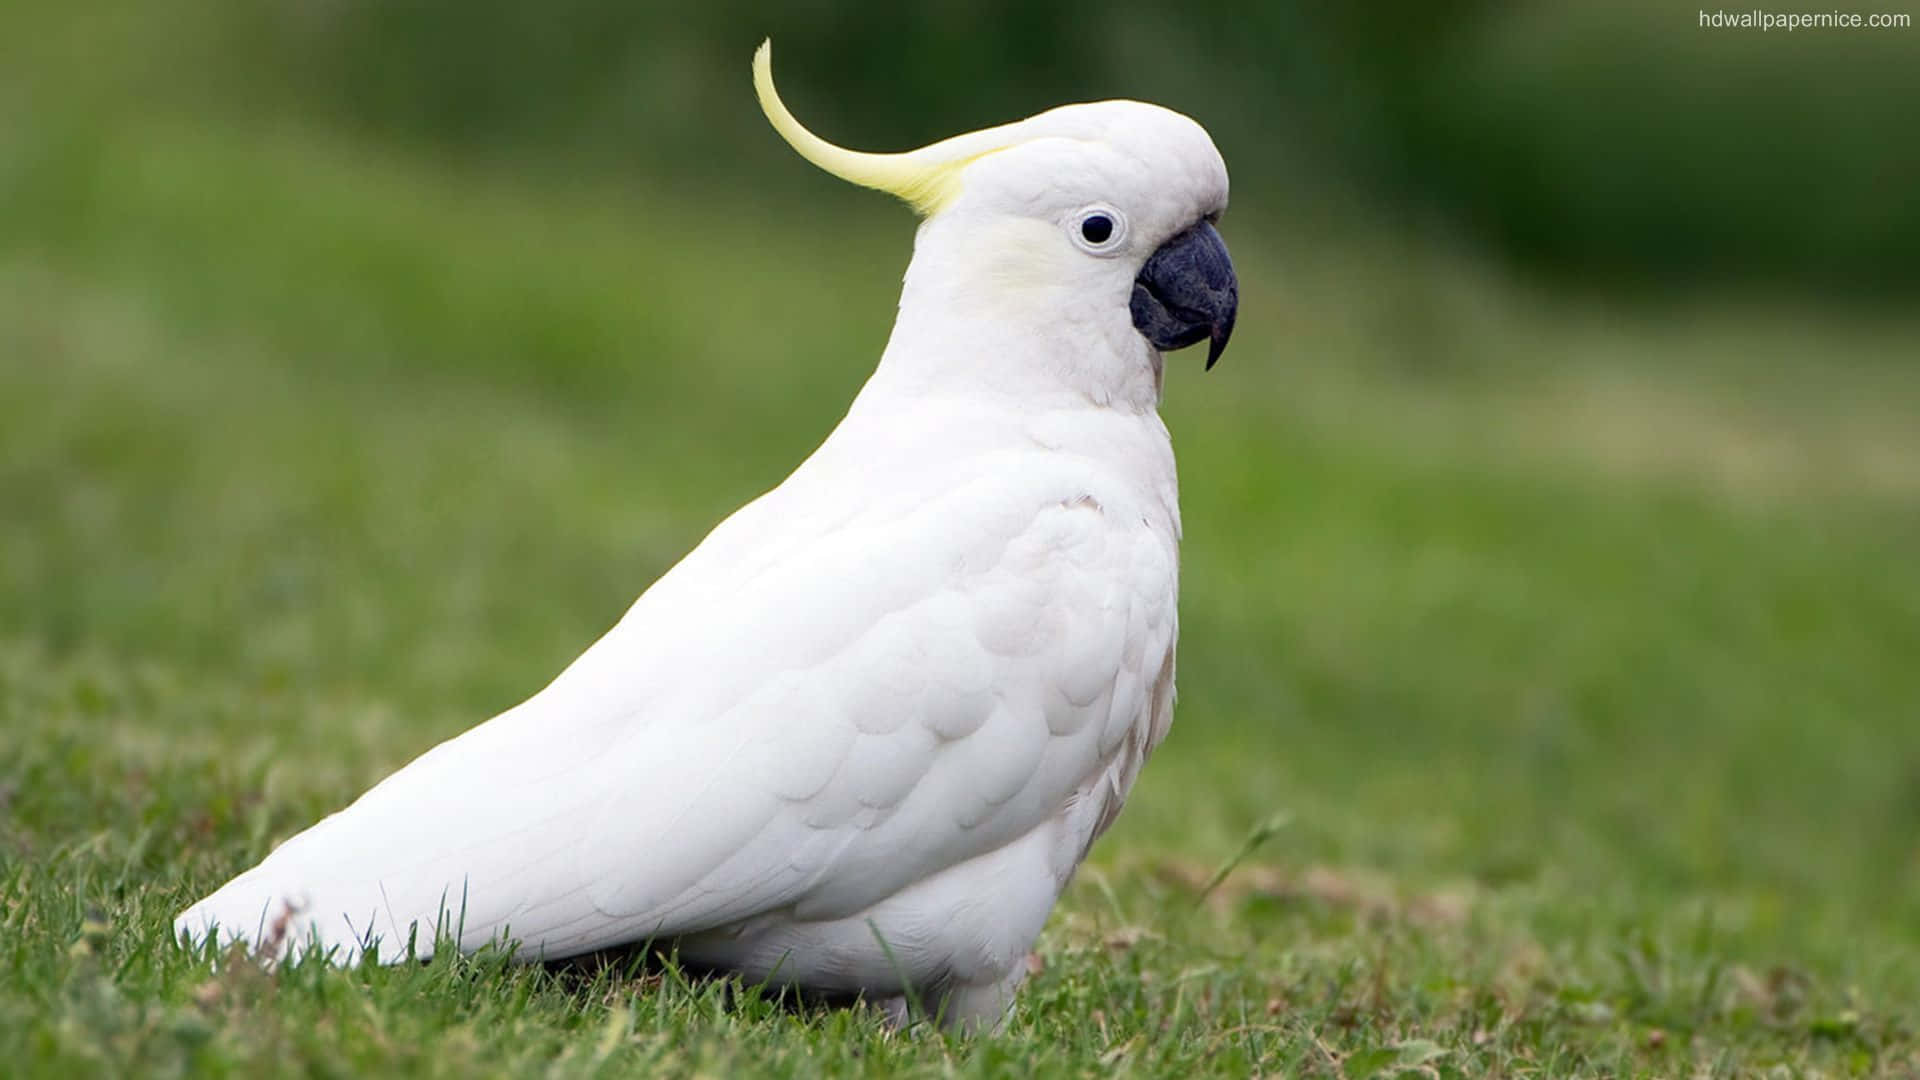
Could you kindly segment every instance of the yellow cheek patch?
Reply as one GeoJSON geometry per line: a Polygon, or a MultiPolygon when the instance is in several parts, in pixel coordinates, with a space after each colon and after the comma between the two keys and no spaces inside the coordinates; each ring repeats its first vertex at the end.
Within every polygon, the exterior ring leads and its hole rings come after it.
{"type": "Polygon", "coordinates": [[[923,216],[932,216],[952,203],[960,191],[962,170],[973,161],[1021,142],[1020,123],[1009,124],[949,138],[912,151],[887,154],[855,151],[830,143],[804,127],[787,108],[775,88],[771,67],[771,40],[762,42],[753,59],[754,81],[759,103],[773,127],[802,157],[831,174],[852,183],[886,192],[904,200],[923,216]]]}

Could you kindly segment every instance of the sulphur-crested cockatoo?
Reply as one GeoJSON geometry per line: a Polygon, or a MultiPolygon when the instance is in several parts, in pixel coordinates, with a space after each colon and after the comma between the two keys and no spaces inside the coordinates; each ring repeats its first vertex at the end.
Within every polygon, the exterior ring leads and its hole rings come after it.
{"type": "Polygon", "coordinates": [[[807,131],[777,97],[765,44],[753,63],[759,99],[774,127],[802,156],[835,176],[900,196],[923,214],[890,339],[874,373],[825,443],[779,486],[733,514],[645,593],[604,637],[532,699],[430,750],[178,916],[176,931],[193,942],[239,940],[273,955],[318,945],[341,962],[508,941],[521,959],[551,959],[637,943],[671,944],[684,962],[829,995],[859,994],[902,1017],[910,1000],[954,1025],[994,1025],[1004,1015],[1051,907],[1168,729],[1173,700],[1179,519],[1174,456],[1161,418],[1162,352],[1210,340],[1209,367],[1234,328],[1238,285],[1215,222],[1227,203],[1228,174],[1206,131],[1184,115],[1132,100],[1075,104],[896,155],[850,152],[807,131]]]}

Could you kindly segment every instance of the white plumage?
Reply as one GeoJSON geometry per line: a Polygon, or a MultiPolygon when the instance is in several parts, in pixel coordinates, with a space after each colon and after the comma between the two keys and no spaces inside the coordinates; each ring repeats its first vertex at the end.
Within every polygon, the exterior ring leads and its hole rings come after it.
{"type": "MultiPolygon", "coordinates": [[[[1142,287],[1183,316],[1178,272],[1142,277],[1151,258],[1225,205],[1226,172],[1205,133],[1186,117],[1136,102],[1077,105],[886,160],[941,188],[919,233],[894,332],[875,373],[827,441],[780,486],[735,513],[644,594],[615,627],[531,700],[431,750],[178,916],[179,934],[293,948],[317,945],[350,963],[376,942],[381,960],[431,951],[437,928],[468,949],[505,938],[530,960],[655,940],[700,964],[822,991],[861,993],[896,1010],[911,992],[951,1023],[993,1023],[1003,1015],[1049,909],[1168,728],[1173,692],[1179,517],[1171,443],[1157,413],[1162,365],[1134,295],[1142,287]],[[1090,251],[1089,206],[1124,233],[1116,252],[1090,251]]],[[[762,94],[777,125],[786,112],[773,96],[762,53],[762,94]]]]}

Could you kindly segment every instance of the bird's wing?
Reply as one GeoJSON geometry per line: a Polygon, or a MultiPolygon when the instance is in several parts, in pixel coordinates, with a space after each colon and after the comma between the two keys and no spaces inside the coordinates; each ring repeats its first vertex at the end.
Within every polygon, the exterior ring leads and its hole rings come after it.
{"type": "MultiPolygon", "coordinates": [[[[273,946],[283,910],[294,909],[281,949],[317,939],[350,960],[370,938],[391,958],[416,930],[423,950],[441,925],[469,948],[506,933],[530,952],[556,956],[710,929],[781,908],[802,919],[850,916],[920,879],[1027,834],[1085,795],[1104,801],[1086,820],[1105,823],[1164,724],[1174,630],[1176,537],[1094,464],[1033,451],[984,457],[921,493],[794,525],[794,507],[750,505],[646,593],[623,620],[540,696],[430,751],[180,916],[181,932],[200,937],[215,922],[229,935],[273,946]],[[781,531],[778,543],[754,540],[758,529],[781,531]]],[[[1069,872],[1092,835],[1083,835],[1059,872],[1069,872]]]]}

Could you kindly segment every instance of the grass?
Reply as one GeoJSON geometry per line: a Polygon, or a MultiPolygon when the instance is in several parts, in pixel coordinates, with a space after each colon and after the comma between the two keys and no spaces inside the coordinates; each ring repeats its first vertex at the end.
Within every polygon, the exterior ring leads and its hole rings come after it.
{"type": "Polygon", "coordinates": [[[743,196],[668,197],[450,166],[298,132],[263,137],[155,117],[123,129],[15,128],[0,166],[0,937],[0,1057],[13,1075],[487,1074],[1587,1076],[1912,1075],[1920,1065],[1920,627],[1920,322],[1780,304],[1617,302],[1541,291],[1432,244],[1264,217],[1256,180],[1229,226],[1248,296],[1236,346],[1213,376],[1176,357],[1166,410],[1181,454],[1186,522],[1181,701],[1174,733],[1047,928],[1020,1008],[1003,1033],[971,1041],[886,1033],[869,1013],[788,1011],[755,989],[622,968],[527,970],[486,955],[371,971],[214,965],[169,944],[173,912],[429,745],[516,701],[557,671],[722,514],[781,478],[835,420],[882,344],[910,226],[879,203],[825,217],[743,196]]]}

